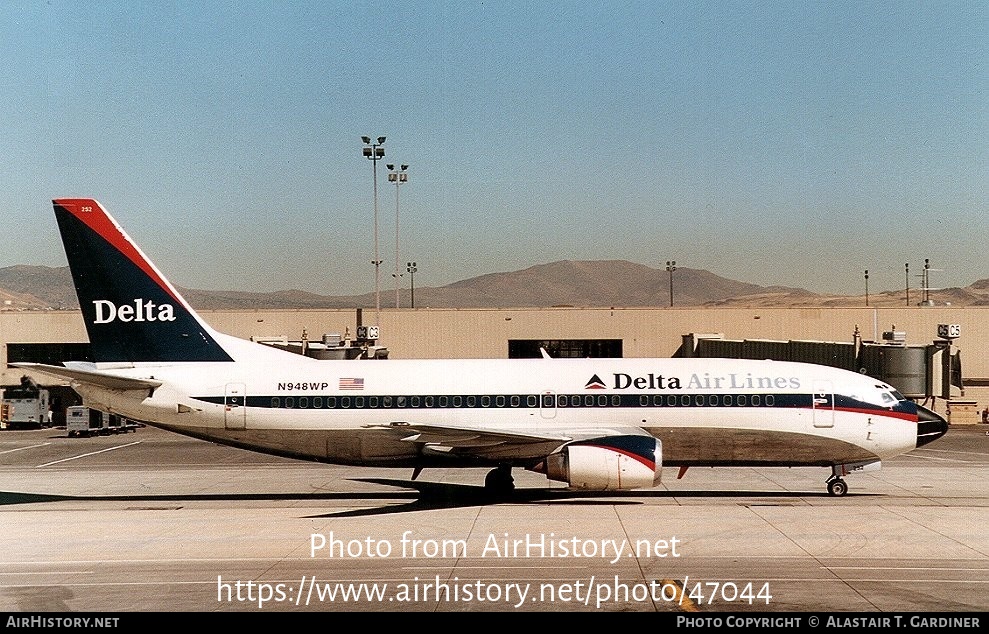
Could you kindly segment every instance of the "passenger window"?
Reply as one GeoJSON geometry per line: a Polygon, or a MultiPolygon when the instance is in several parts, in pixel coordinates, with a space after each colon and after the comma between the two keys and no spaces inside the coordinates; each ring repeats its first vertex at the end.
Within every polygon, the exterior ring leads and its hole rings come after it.
{"type": "Polygon", "coordinates": [[[279,408],[280,406],[280,399],[277,397],[273,397],[271,400],[271,407],[275,408],[279,408]]]}
{"type": "Polygon", "coordinates": [[[286,397],[285,402],[286,408],[294,408],[295,404],[294,397],[286,397]]]}
{"type": "Polygon", "coordinates": [[[502,395],[498,395],[495,399],[495,403],[497,407],[504,407],[505,405],[505,397],[502,395]]]}
{"type": "Polygon", "coordinates": [[[327,397],[326,402],[327,409],[328,408],[335,408],[336,406],[336,397],[327,397]]]}
{"type": "Polygon", "coordinates": [[[529,407],[536,407],[538,401],[535,395],[527,395],[526,400],[528,408],[529,407]]]}
{"type": "Polygon", "coordinates": [[[756,395],[753,395],[751,399],[753,407],[754,406],[760,406],[761,404],[761,400],[760,396],[756,395]]]}
{"type": "Polygon", "coordinates": [[[308,397],[300,397],[299,402],[299,407],[302,408],[308,408],[309,400],[308,402],[308,397]]]}
{"type": "Polygon", "coordinates": [[[322,408],[322,398],[320,397],[314,397],[313,400],[313,407],[316,408],[322,408]]]}

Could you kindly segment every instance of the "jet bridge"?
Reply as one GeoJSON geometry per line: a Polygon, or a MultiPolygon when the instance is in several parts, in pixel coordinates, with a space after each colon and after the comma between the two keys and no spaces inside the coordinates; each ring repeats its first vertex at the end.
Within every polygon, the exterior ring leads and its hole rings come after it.
{"type": "Polygon", "coordinates": [[[960,352],[952,346],[953,337],[944,336],[944,332],[958,333],[958,330],[945,330],[939,329],[940,338],[927,345],[905,345],[905,332],[893,330],[886,332],[881,342],[863,341],[857,328],[851,342],[752,339],[734,340],[725,338],[724,333],[702,334],[694,333],[683,335],[683,342],[675,357],[766,359],[812,363],[850,370],[879,379],[893,386],[905,396],[914,400],[926,400],[934,398],[952,399],[951,388],[955,387],[963,394],[962,369],[960,352]]]}

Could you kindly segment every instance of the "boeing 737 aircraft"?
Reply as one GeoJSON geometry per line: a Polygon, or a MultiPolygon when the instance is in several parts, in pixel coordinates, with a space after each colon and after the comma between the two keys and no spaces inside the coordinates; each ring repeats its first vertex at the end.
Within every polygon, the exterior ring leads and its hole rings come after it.
{"type": "Polygon", "coordinates": [[[256,451],[335,464],[413,468],[413,478],[429,467],[493,467],[484,484],[500,493],[513,489],[512,468],[525,468],[578,489],[614,491],[658,486],[664,464],[680,468],[679,477],[690,466],[812,466],[832,468],[826,487],[833,496],[848,492],[843,476],[942,437],[948,428],[945,419],[905,398],[888,384],[856,373],[813,364],[727,359],[630,358],[491,360],[318,360],[219,333],[205,323],[99,203],[90,199],[56,199],[54,209],[96,363],[67,362],[63,365],[17,364],[41,383],[57,381],[71,385],[89,406],[189,436],[256,451]]]}

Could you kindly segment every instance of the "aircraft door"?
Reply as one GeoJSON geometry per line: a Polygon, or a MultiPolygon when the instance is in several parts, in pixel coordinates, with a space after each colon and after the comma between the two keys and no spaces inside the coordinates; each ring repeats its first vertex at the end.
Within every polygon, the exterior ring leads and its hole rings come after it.
{"type": "Polygon", "coordinates": [[[241,430],[246,429],[246,385],[242,383],[229,383],[225,386],[224,407],[225,428],[229,430],[241,430]]]}
{"type": "Polygon", "coordinates": [[[834,394],[832,382],[828,381],[816,380],[813,387],[814,391],[812,395],[813,425],[817,428],[831,428],[834,424],[834,394]]]}

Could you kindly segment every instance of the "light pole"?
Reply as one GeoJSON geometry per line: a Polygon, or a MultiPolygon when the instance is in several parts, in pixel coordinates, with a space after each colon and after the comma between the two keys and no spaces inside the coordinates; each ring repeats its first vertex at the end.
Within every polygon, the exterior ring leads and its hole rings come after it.
{"type": "Polygon", "coordinates": [[[384,150],[382,146],[385,141],[385,136],[377,137],[376,142],[372,142],[371,136],[361,136],[364,146],[362,155],[372,161],[373,167],[373,173],[374,235],[374,258],[371,263],[375,265],[375,300],[376,306],[375,325],[380,325],[380,265],[382,261],[379,256],[378,233],[378,208],[376,174],[376,162],[384,156],[384,150]]]}
{"type": "Polygon", "coordinates": [[[399,289],[399,279],[401,276],[399,272],[399,186],[403,183],[407,182],[408,178],[407,170],[409,165],[403,163],[397,171],[392,163],[385,165],[389,171],[388,180],[395,183],[396,201],[395,244],[395,271],[393,275],[395,279],[395,307],[400,308],[399,289]]]}
{"type": "Polygon", "coordinates": [[[909,263],[905,263],[905,276],[906,285],[905,289],[906,295],[906,306],[910,306],[909,297],[909,263]]]}
{"type": "Polygon", "coordinates": [[[929,275],[930,265],[929,258],[925,258],[924,262],[923,283],[923,304],[927,306],[929,299],[929,275]]]}
{"type": "Polygon", "coordinates": [[[864,273],[865,283],[865,305],[869,307],[869,292],[868,288],[869,272],[867,269],[864,273]]]}
{"type": "Polygon", "coordinates": [[[411,296],[411,306],[414,310],[415,307],[414,288],[414,276],[417,270],[416,262],[407,262],[407,270],[410,274],[411,296]]]}
{"type": "Polygon", "coordinates": [[[666,261],[666,269],[669,274],[669,297],[670,307],[674,306],[673,301],[673,273],[676,269],[676,261],[666,261]]]}

